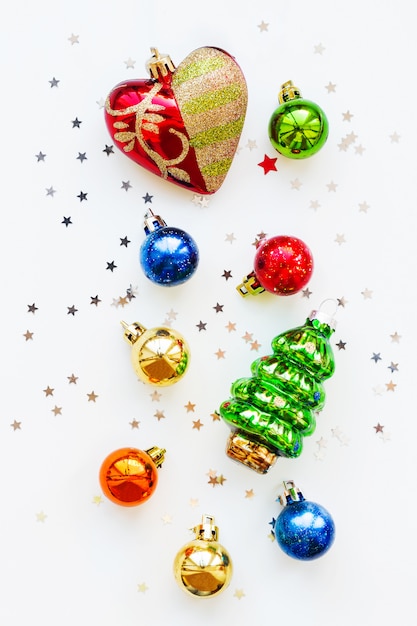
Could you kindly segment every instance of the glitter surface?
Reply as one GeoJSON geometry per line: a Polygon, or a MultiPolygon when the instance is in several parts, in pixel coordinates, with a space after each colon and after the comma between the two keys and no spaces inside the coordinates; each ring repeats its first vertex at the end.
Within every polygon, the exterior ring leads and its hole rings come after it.
{"type": "Polygon", "coordinates": [[[281,512],[274,524],[274,533],[278,544],[288,556],[301,560],[313,560],[323,555],[332,546],[335,536],[335,527],[333,519],[327,510],[320,505],[310,501],[302,500],[288,503],[281,512]]]}
{"type": "Polygon", "coordinates": [[[195,50],[181,63],[173,77],[172,87],[183,118],[185,127],[190,138],[190,144],[195,150],[196,158],[208,190],[211,191],[218,188],[230,167],[243,128],[247,105],[247,85],[241,70],[232,57],[220,49],[207,47],[195,50]],[[238,141],[231,142],[231,138],[238,141]]]}
{"type": "Polygon", "coordinates": [[[164,226],[150,233],[142,243],[139,254],[141,267],[148,279],[157,284],[164,286],[173,286],[181,284],[188,280],[193,275],[197,268],[199,260],[199,253],[197,245],[193,238],[187,233],[179,228],[164,226]]]}

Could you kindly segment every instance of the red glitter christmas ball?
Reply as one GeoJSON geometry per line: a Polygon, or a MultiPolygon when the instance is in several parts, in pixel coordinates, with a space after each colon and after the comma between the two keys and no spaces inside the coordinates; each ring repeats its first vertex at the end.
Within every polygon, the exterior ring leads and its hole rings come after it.
{"type": "Polygon", "coordinates": [[[262,242],[259,246],[255,255],[254,264],[254,271],[259,282],[265,290],[275,294],[285,296],[295,294],[308,284],[312,274],[314,264],[311,250],[303,241],[295,237],[287,236],[275,236],[262,242]]]}

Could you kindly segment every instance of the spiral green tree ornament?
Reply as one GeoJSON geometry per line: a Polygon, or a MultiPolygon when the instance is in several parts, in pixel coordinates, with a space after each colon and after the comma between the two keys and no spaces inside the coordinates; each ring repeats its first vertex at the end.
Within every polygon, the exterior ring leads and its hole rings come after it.
{"type": "Polygon", "coordinates": [[[285,332],[275,337],[271,343],[273,354],[259,358],[251,364],[251,377],[238,379],[231,386],[231,398],[220,405],[220,415],[232,430],[227,445],[227,455],[260,473],[266,473],[275,462],[279,456],[295,458],[301,454],[303,437],[313,434],[316,424],[315,416],[324,406],[326,397],[323,382],[334,374],[335,367],[334,356],[330,338],[335,329],[335,321],[320,308],[311,313],[304,325],[285,332]]]}

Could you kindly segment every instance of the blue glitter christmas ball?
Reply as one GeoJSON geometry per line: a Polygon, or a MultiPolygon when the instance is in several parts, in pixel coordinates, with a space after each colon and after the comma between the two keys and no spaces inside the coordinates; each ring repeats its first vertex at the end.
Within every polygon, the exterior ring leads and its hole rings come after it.
{"type": "Polygon", "coordinates": [[[333,519],[327,510],[319,504],[305,500],[288,502],[274,523],[274,533],[278,544],[288,556],[301,560],[313,560],[323,555],[332,546],[335,536],[335,527],[333,519]]]}
{"type": "Polygon", "coordinates": [[[196,243],[190,235],[181,229],[164,225],[159,227],[149,233],[141,245],[139,257],[141,266],[147,278],[158,285],[167,286],[174,286],[179,285],[191,278],[197,268],[199,260],[199,251],[196,243]]]}

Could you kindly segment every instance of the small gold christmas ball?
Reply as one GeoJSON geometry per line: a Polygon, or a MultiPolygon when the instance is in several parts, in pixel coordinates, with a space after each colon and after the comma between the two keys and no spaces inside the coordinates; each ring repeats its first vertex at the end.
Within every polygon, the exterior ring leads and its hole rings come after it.
{"type": "Polygon", "coordinates": [[[184,375],[190,360],[190,353],[188,345],[183,336],[177,331],[171,328],[159,327],[147,329],[136,322],[128,326],[123,323],[125,330],[125,339],[132,345],[131,358],[132,364],[138,378],[148,384],[159,386],[168,386],[174,384],[184,375]]]}
{"type": "Polygon", "coordinates": [[[187,593],[195,597],[211,597],[218,594],[228,586],[232,576],[232,564],[230,556],[224,547],[216,541],[206,541],[197,539],[188,543],[179,551],[174,560],[174,575],[179,586],[187,593]]]}

